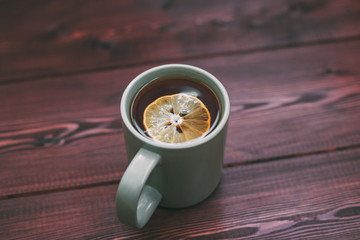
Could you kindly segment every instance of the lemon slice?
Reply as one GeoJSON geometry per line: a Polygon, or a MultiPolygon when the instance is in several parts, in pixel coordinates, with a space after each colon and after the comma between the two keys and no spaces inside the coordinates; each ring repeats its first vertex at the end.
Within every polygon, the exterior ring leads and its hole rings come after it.
{"type": "Polygon", "coordinates": [[[160,97],[146,107],[143,116],[143,123],[148,135],[154,139],[162,142],[171,143],[179,143],[189,141],[205,134],[210,128],[210,123],[211,117],[209,111],[201,100],[193,96],[186,94],[176,94],[172,95],[168,95],[160,97]]]}

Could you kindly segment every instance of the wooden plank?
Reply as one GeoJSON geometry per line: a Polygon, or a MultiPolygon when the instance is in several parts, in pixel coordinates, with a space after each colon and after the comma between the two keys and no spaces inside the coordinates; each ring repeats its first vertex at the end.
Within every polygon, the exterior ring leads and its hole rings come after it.
{"type": "MultiPolygon", "coordinates": [[[[359,55],[353,55],[360,50],[360,42],[347,43],[253,54],[242,56],[217,57],[205,60],[186,62],[205,68],[220,78],[229,92],[231,103],[231,112],[228,137],[224,163],[228,165],[249,162],[263,161],[291,156],[355,147],[360,144],[360,107],[359,55]]],[[[0,91],[0,196],[4,197],[28,192],[49,190],[118,181],[127,163],[119,114],[119,102],[121,93],[128,82],[147,67],[141,67],[101,73],[15,83],[1,86],[0,91]]]]}
{"type": "Polygon", "coordinates": [[[194,2],[166,0],[162,1],[85,1],[40,1],[30,0],[25,2],[5,0],[0,2],[0,57],[0,81],[38,76],[52,76],[66,73],[108,68],[168,60],[172,61],[191,57],[235,51],[244,51],[313,42],[347,38],[359,37],[360,21],[360,6],[357,0],[330,1],[316,0],[274,0],[270,2],[265,0],[225,1],[200,1],[194,2]]]}
{"type": "Polygon", "coordinates": [[[360,149],[263,163],[223,169],[223,180],[216,191],[205,201],[193,207],[175,210],[159,208],[146,227],[140,230],[125,226],[116,219],[114,199],[117,185],[110,185],[78,190],[74,190],[5,200],[0,200],[0,238],[5,239],[14,238],[29,239],[62,238],[66,239],[81,238],[122,239],[126,238],[137,239],[198,239],[228,239],[232,237],[256,237],[264,239],[356,239],[360,233],[360,149]]]}

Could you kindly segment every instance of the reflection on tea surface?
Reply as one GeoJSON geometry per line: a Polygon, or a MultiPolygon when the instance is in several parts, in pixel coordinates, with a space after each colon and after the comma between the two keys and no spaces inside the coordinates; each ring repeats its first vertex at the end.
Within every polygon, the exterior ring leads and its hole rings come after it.
{"type": "Polygon", "coordinates": [[[212,90],[202,83],[192,78],[184,76],[168,76],[153,80],[139,91],[133,100],[131,108],[131,117],[134,127],[142,134],[156,140],[172,143],[188,141],[204,135],[212,131],[218,123],[221,112],[220,104],[216,96],[212,90]]]}

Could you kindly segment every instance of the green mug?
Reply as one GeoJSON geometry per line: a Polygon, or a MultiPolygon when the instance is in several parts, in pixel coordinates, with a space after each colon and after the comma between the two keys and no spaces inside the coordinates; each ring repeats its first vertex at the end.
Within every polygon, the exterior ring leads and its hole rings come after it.
{"type": "Polygon", "coordinates": [[[116,194],[116,207],[118,218],[123,222],[141,229],[148,221],[158,205],[170,208],[180,208],[192,206],[206,199],[216,188],[220,181],[228,122],[230,111],[230,103],[228,95],[222,84],[211,74],[197,67],[181,64],[168,64],[149,69],[136,77],[127,87],[122,96],[120,107],[127,153],[130,163],[123,175],[116,194]],[[209,87],[218,98],[221,109],[221,115],[216,127],[207,135],[189,142],[172,144],[155,141],[139,133],[132,123],[130,114],[132,102],[137,93],[147,84],[154,79],[172,75],[181,75],[193,78],[209,87]]]}

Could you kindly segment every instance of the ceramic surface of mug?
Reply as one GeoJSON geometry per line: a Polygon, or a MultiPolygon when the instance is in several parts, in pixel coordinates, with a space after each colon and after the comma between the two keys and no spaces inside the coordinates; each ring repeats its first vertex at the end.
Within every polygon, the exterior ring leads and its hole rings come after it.
{"type": "Polygon", "coordinates": [[[169,64],[150,69],[137,76],[128,86],[122,96],[120,108],[123,124],[126,148],[130,163],[120,182],[116,197],[116,206],[119,219],[128,224],[140,228],[145,225],[158,205],[173,208],[179,208],[191,206],[204,200],[214,191],[220,180],[230,108],[229,97],[223,85],[211,74],[197,67],[181,64],[169,64]],[[133,104],[141,90],[152,81],[163,78],[170,79],[169,84],[173,78],[167,77],[174,76],[186,78],[211,90],[216,98],[216,102],[208,103],[209,108],[214,109],[218,114],[217,119],[212,118],[212,127],[202,136],[185,142],[175,143],[159,142],[144,134],[134,122],[133,115],[133,104]]]}

